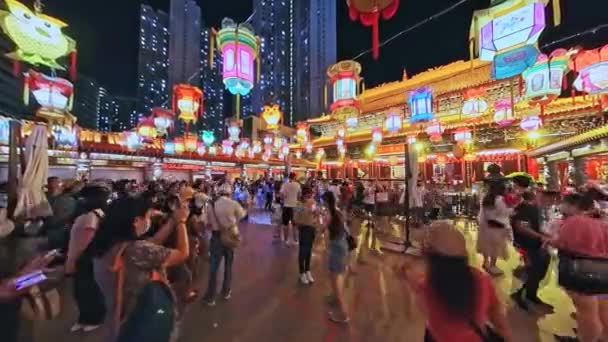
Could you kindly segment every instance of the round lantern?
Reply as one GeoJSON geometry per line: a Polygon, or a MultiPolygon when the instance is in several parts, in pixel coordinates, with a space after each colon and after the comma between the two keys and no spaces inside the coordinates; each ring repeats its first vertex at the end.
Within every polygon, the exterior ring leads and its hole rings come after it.
{"type": "Polygon", "coordinates": [[[232,141],[233,142],[238,143],[240,140],[240,136],[241,130],[239,122],[233,119],[229,121],[229,122],[227,130],[228,134],[228,139],[232,141]]]}
{"type": "Polygon", "coordinates": [[[313,144],[309,142],[310,143],[307,143],[305,148],[306,152],[306,153],[311,154],[313,151],[313,144]]]}
{"type": "Polygon", "coordinates": [[[157,132],[156,128],[154,124],[154,120],[151,116],[146,118],[142,118],[139,123],[137,127],[137,132],[141,138],[145,141],[150,141],[157,137],[157,132]]]}
{"type": "Polygon", "coordinates": [[[231,140],[227,139],[222,141],[222,153],[225,155],[232,155],[234,151],[233,144],[235,143],[231,140]]]}
{"type": "Polygon", "coordinates": [[[459,145],[467,144],[471,142],[472,140],[472,134],[470,130],[466,128],[462,127],[458,129],[457,129],[454,134],[454,139],[457,143],[459,145]]]}
{"type": "Polygon", "coordinates": [[[465,155],[466,151],[464,144],[457,144],[453,146],[452,153],[454,157],[454,158],[459,159],[463,157],[465,155]]]}
{"type": "Polygon", "coordinates": [[[206,147],[204,143],[198,143],[197,152],[199,155],[203,156],[206,152],[206,147]]]}
{"type": "Polygon", "coordinates": [[[279,128],[279,124],[282,118],[282,112],[281,112],[278,104],[274,104],[270,105],[264,105],[262,113],[260,115],[266,124],[266,130],[276,130],[279,128]]]}
{"type": "Polygon", "coordinates": [[[513,112],[511,102],[512,101],[508,99],[496,100],[494,107],[495,109],[494,120],[500,127],[504,127],[508,126],[515,120],[513,116],[513,112]]]}
{"type": "Polygon", "coordinates": [[[437,119],[435,119],[430,122],[429,123],[426,129],[426,133],[428,134],[430,138],[429,140],[432,142],[441,142],[442,140],[442,134],[444,130],[444,129],[440,123],[437,119]]]}
{"type": "Polygon", "coordinates": [[[297,131],[296,135],[297,141],[299,144],[303,144],[307,142],[308,140],[309,131],[308,124],[305,122],[298,122],[296,128],[297,126],[297,131]]]}
{"type": "Polygon", "coordinates": [[[213,132],[212,131],[204,130],[202,133],[202,139],[204,144],[209,147],[210,146],[215,142],[215,136],[213,132]]]}
{"type": "Polygon", "coordinates": [[[402,125],[403,119],[401,114],[397,112],[389,112],[386,117],[384,124],[385,129],[390,133],[395,133],[402,129],[402,125]]]}
{"type": "Polygon", "coordinates": [[[135,132],[125,132],[125,138],[126,146],[130,149],[137,149],[142,147],[142,140],[140,136],[135,132]]]}
{"type": "Polygon", "coordinates": [[[166,141],[164,144],[164,153],[167,154],[175,154],[176,152],[175,148],[175,144],[174,142],[166,141]]]}
{"type": "Polygon", "coordinates": [[[174,113],[161,107],[156,107],[151,110],[157,135],[165,135],[168,133],[168,129],[173,126],[173,121],[174,113]]]}
{"type": "Polygon", "coordinates": [[[542,122],[541,118],[537,115],[530,115],[522,119],[520,123],[520,127],[525,131],[531,131],[536,130],[540,128],[542,124],[542,122]]]}
{"type": "Polygon", "coordinates": [[[374,127],[373,129],[372,127],[372,142],[377,143],[381,143],[383,138],[382,133],[382,128],[378,127],[374,127]]]}
{"type": "Polygon", "coordinates": [[[345,122],[347,127],[350,128],[356,128],[358,125],[358,114],[352,113],[350,115],[346,117],[345,122]]]}
{"type": "Polygon", "coordinates": [[[564,77],[568,68],[568,61],[569,57],[566,49],[557,49],[549,57],[544,54],[539,55],[535,65],[525,70],[522,75],[525,82],[525,87],[524,98],[528,100],[531,105],[540,104],[541,108],[560,96],[562,90],[564,77]]]}
{"type": "Polygon", "coordinates": [[[178,84],[173,87],[173,112],[179,112],[178,118],[188,124],[196,122],[198,117],[202,115],[203,111],[203,92],[197,87],[186,84],[178,84]]]}
{"type": "Polygon", "coordinates": [[[406,139],[407,143],[410,145],[416,144],[417,140],[417,139],[416,135],[408,135],[406,139]]]}
{"type": "Polygon", "coordinates": [[[256,141],[253,142],[252,152],[256,154],[261,153],[262,149],[262,145],[261,142],[256,140],[256,141]]]}
{"type": "Polygon", "coordinates": [[[175,153],[180,154],[184,153],[185,149],[185,145],[184,140],[182,137],[176,137],[174,140],[175,153]]]}
{"type": "Polygon", "coordinates": [[[197,150],[198,146],[198,139],[196,135],[188,133],[184,135],[184,146],[185,150],[189,152],[193,152],[197,150]]]}
{"type": "Polygon", "coordinates": [[[350,60],[339,62],[330,66],[327,71],[328,78],[333,89],[333,101],[330,106],[331,113],[334,118],[339,121],[344,121],[347,126],[353,128],[357,126],[358,122],[358,117],[360,112],[359,108],[358,91],[360,79],[361,65],[357,62],[350,60]]]}
{"type": "Polygon", "coordinates": [[[258,60],[258,71],[259,69],[259,38],[255,36],[253,27],[248,23],[236,24],[231,18],[224,18],[221,24],[222,28],[217,34],[217,43],[222,54],[222,75],[224,84],[231,94],[245,96],[253,89],[255,69],[256,71],[255,61],[258,60]]]}
{"type": "Polygon", "coordinates": [[[372,26],[372,55],[374,59],[378,59],[379,55],[379,49],[380,45],[379,40],[379,20],[381,16],[385,20],[390,19],[397,11],[399,4],[399,0],[348,0],[347,4],[349,8],[349,17],[354,21],[359,19],[364,26],[372,26]]]}

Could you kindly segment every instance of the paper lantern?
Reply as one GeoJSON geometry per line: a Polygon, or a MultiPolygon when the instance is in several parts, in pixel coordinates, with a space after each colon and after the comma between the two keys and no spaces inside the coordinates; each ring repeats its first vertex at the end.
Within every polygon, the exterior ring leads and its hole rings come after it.
{"type": "Polygon", "coordinates": [[[43,65],[53,69],[66,70],[63,66],[56,61],[60,58],[71,54],[70,69],[71,78],[75,79],[76,57],[76,45],[75,41],[63,33],[62,29],[69,25],[56,18],[41,13],[42,9],[40,5],[35,5],[34,11],[16,0],[5,0],[8,11],[0,11],[0,26],[4,32],[16,44],[16,50],[6,55],[16,62],[21,61],[38,66],[43,65]]]}
{"type": "Polygon", "coordinates": [[[608,92],[608,45],[606,45],[601,48],[590,50],[581,51],[572,58],[570,62],[570,68],[579,74],[572,85],[578,90],[590,94],[600,94],[608,92]]]}
{"type": "Polygon", "coordinates": [[[32,70],[24,75],[24,101],[27,106],[29,103],[29,93],[32,93],[36,101],[40,106],[35,115],[55,123],[64,124],[70,124],[74,121],[72,117],[68,112],[72,109],[74,92],[73,84],[65,79],[54,77],[50,77],[32,70]]]}
{"type": "Polygon", "coordinates": [[[467,119],[474,119],[486,113],[489,109],[489,105],[486,99],[485,100],[486,93],[485,89],[481,88],[475,89],[467,89],[464,94],[464,99],[463,103],[462,112],[463,116],[467,119]]]}
{"type": "Polygon", "coordinates": [[[240,141],[240,137],[241,129],[240,124],[237,120],[231,119],[228,124],[227,130],[228,134],[228,139],[232,141],[233,142],[237,143],[240,141]]]}
{"type": "Polygon", "coordinates": [[[295,152],[295,155],[297,159],[301,159],[302,157],[302,151],[298,150],[295,152]]]}
{"type": "Polygon", "coordinates": [[[383,138],[382,133],[382,128],[378,127],[374,127],[373,129],[372,127],[372,142],[377,143],[381,143],[383,138]]]}
{"type": "Polygon", "coordinates": [[[388,113],[384,122],[384,126],[387,131],[392,134],[397,132],[401,130],[403,122],[403,119],[401,114],[397,112],[392,111],[388,113]]]}
{"type": "Polygon", "coordinates": [[[256,68],[254,64],[257,58],[259,64],[259,38],[255,36],[253,27],[248,23],[236,24],[231,18],[224,18],[222,21],[222,28],[217,34],[217,43],[222,54],[222,75],[224,84],[231,94],[244,96],[248,94],[253,87],[256,68]]]}
{"type": "Polygon", "coordinates": [[[244,157],[245,155],[246,150],[245,150],[238,148],[234,151],[235,157],[240,159],[244,157]]]}
{"type": "Polygon", "coordinates": [[[253,142],[252,152],[256,154],[261,153],[262,151],[262,144],[261,142],[256,140],[256,141],[253,142]]]}
{"type": "Polygon", "coordinates": [[[58,148],[65,148],[69,149],[77,147],[78,138],[77,137],[77,130],[70,126],[54,126],[52,132],[55,142],[58,148]]]}
{"type": "Polygon", "coordinates": [[[176,137],[174,140],[175,151],[177,154],[181,154],[185,152],[185,146],[184,139],[181,137],[176,137]]]}
{"type": "Polygon", "coordinates": [[[472,153],[468,153],[464,155],[463,160],[466,162],[474,162],[476,159],[476,155],[472,153]]]}
{"type": "Polygon", "coordinates": [[[438,119],[433,119],[433,120],[429,122],[427,126],[425,131],[429,136],[431,142],[441,142],[442,140],[442,134],[444,130],[444,129],[438,119]]]}
{"type": "Polygon", "coordinates": [[[296,134],[296,138],[298,143],[301,144],[308,142],[309,136],[309,128],[307,123],[305,122],[298,122],[296,126],[297,129],[296,134]]]}
{"type": "Polygon", "coordinates": [[[173,142],[168,141],[164,143],[164,153],[167,154],[175,154],[176,152],[175,147],[175,143],[173,142]]]}
{"type": "Polygon", "coordinates": [[[186,84],[178,84],[173,87],[173,112],[179,112],[178,118],[187,124],[196,122],[198,117],[203,115],[203,92],[197,87],[186,84]]]}
{"type": "Polygon", "coordinates": [[[305,148],[306,152],[306,153],[311,154],[313,151],[313,144],[311,143],[307,143],[305,148]]]}
{"type": "Polygon", "coordinates": [[[264,144],[267,145],[272,145],[273,143],[273,135],[271,134],[266,134],[263,139],[264,144]]]}
{"type": "Polygon", "coordinates": [[[154,123],[154,127],[155,125],[157,135],[164,135],[168,134],[168,129],[173,127],[173,123],[174,113],[168,110],[161,107],[155,107],[151,110],[154,123]]]}
{"type": "Polygon", "coordinates": [[[137,128],[137,132],[141,138],[145,141],[152,141],[155,137],[156,139],[157,133],[156,128],[154,124],[154,118],[150,117],[143,117],[138,124],[137,128]]]}
{"type": "Polygon", "coordinates": [[[472,134],[470,130],[466,128],[460,128],[455,131],[454,135],[454,139],[459,145],[466,144],[470,143],[472,140],[472,134]]]}
{"type": "Polygon", "coordinates": [[[208,149],[208,154],[214,156],[217,154],[217,147],[215,146],[209,146],[208,149]]]}
{"type": "Polygon", "coordinates": [[[202,133],[202,139],[204,144],[209,147],[210,146],[215,142],[215,136],[213,132],[212,131],[204,130],[202,133]]]}
{"type": "Polygon", "coordinates": [[[282,118],[283,113],[281,112],[278,104],[274,104],[270,105],[264,105],[262,113],[260,115],[266,124],[266,129],[271,130],[275,130],[279,128],[279,124],[282,118]]]}
{"type": "Polygon", "coordinates": [[[545,5],[542,0],[509,0],[500,2],[489,9],[476,11],[473,16],[473,21],[471,29],[471,42],[477,42],[479,58],[484,61],[493,61],[493,75],[495,79],[503,79],[518,75],[536,62],[539,52],[536,46],[536,42],[546,26],[545,15],[545,5]]]}
{"type": "Polygon", "coordinates": [[[542,124],[542,122],[541,118],[537,115],[530,115],[522,119],[520,123],[520,127],[525,131],[531,131],[536,130],[540,128],[542,124]]]}
{"type": "Polygon", "coordinates": [[[345,122],[347,126],[353,128],[357,126],[358,122],[358,118],[360,111],[360,104],[358,98],[358,91],[360,79],[361,65],[357,62],[350,60],[342,61],[332,65],[328,69],[327,73],[331,85],[333,89],[333,101],[330,106],[331,114],[336,120],[345,122]]]}
{"type": "Polygon", "coordinates": [[[414,135],[408,135],[406,139],[407,143],[410,145],[416,144],[417,140],[417,137],[414,135]]]}
{"type": "Polygon", "coordinates": [[[336,138],[336,140],[335,141],[337,146],[340,147],[338,146],[343,146],[344,144],[344,139],[342,138],[336,138]]]}
{"type": "Polygon", "coordinates": [[[513,116],[513,112],[512,107],[511,100],[507,99],[503,99],[501,100],[497,100],[494,105],[495,112],[494,116],[494,120],[496,124],[500,127],[505,127],[510,125],[515,119],[513,116]]]}
{"type": "Polygon", "coordinates": [[[381,16],[385,20],[387,20],[394,16],[399,6],[399,0],[348,0],[347,4],[349,8],[349,16],[353,21],[360,20],[363,25],[368,27],[372,26],[372,55],[374,59],[378,59],[379,55],[379,20],[381,16]]]}
{"type": "Polygon", "coordinates": [[[563,80],[568,68],[568,58],[567,51],[563,49],[555,50],[548,58],[545,54],[540,54],[535,65],[525,70],[522,75],[525,82],[525,90],[524,97],[532,105],[538,104],[542,106],[546,105],[558,97],[562,93],[563,80]]]}
{"type": "Polygon", "coordinates": [[[234,151],[233,144],[235,143],[231,140],[227,139],[222,141],[222,153],[225,155],[232,155],[234,151]]]}
{"type": "Polygon", "coordinates": [[[206,150],[206,145],[203,143],[198,143],[197,149],[197,153],[202,156],[205,155],[207,148],[206,150]]]}
{"type": "Polygon", "coordinates": [[[184,146],[185,150],[189,152],[193,152],[197,150],[198,146],[198,139],[196,135],[194,134],[186,133],[183,138],[184,142],[184,146]]]}
{"type": "Polygon", "coordinates": [[[413,123],[413,122],[417,122],[426,121],[433,119],[432,94],[431,89],[427,87],[423,87],[418,89],[411,92],[408,100],[410,108],[411,114],[409,121],[413,123]]]}

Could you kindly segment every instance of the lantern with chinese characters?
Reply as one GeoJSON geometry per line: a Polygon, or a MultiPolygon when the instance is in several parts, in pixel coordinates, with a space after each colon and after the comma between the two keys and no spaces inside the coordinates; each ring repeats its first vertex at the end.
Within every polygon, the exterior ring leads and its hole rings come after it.
{"type": "Polygon", "coordinates": [[[228,139],[232,141],[233,142],[238,143],[240,140],[241,127],[240,126],[239,121],[238,121],[234,119],[230,119],[232,120],[229,120],[227,129],[228,135],[228,139]]]}
{"type": "Polygon", "coordinates": [[[351,128],[357,127],[358,122],[358,118],[360,111],[360,104],[358,98],[358,91],[360,79],[361,65],[357,62],[350,60],[339,62],[330,66],[327,72],[333,91],[333,101],[330,107],[332,115],[337,121],[343,121],[351,128]]]}
{"type": "Polygon", "coordinates": [[[372,127],[372,142],[377,143],[381,143],[382,141],[383,136],[382,135],[382,128],[378,127],[374,127],[373,129],[372,127]]]}
{"type": "Polygon", "coordinates": [[[305,147],[306,153],[311,154],[313,151],[313,144],[309,142],[310,143],[307,143],[305,147]]]}
{"type": "Polygon", "coordinates": [[[77,130],[70,126],[59,126],[55,125],[52,132],[56,144],[58,148],[63,149],[71,149],[77,146],[77,130]]]}
{"type": "Polygon", "coordinates": [[[6,55],[17,63],[21,61],[35,65],[43,65],[53,69],[66,70],[56,60],[71,54],[70,69],[70,75],[73,80],[76,74],[76,45],[75,41],[63,33],[62,29],[69,25],[56,18],[43,14],[40,2],[35,2],[34,11],[16,0],[5,0],[8,11],[0,10],[0,27],[16,45],[16,51],[6,55]]]}
{"type": "Polygon", "coordinates": [[[202,115],[203,111],[203,92],[197,87],[186,84],[178,84],[173,87],[173,112],[179,112],[178,118],[187,124],[196,122],[198,117],[202,115]]]}
{"type": "Polygon", "coordinates": [[[262,143],[259,141],[257,140],[253,142],[252,151],[253,153],[257,154],[262,152],[262,143]]]}
{"type": "Polygon", "coordinates": [[[164,144],[164,153],[167,154],[175,154],[176,152],[175,148],[175,144],[174,142],[166,141],[164,144]]]}
{"type": "Polygon", "coordinates": [[[145,143],[147,141],[152,141],[155,137],[156,139],[157,133],[156,128],[154,124],[154,119],[151,117],[143,117],[145,118],[141,118],[139,123],[137,127],[137,132],[142,139],[143,139],[145,143]]]}
{"type": "Polygon", "coordinates": [[[522,75],[525,82],[525,89],[524,98],[528,100],[531,105],[537,104],[541,105],[541,110],[546,105],[555,99],[561,94],[564,77],[568,68],[568,61],[569,57],[565,49],[554,50],[549,57],[544,54],[539,55],[538,59],[535,65],[525,70],[522,75]]]}
{"type": "Polygon", "coordinates": [[[410,145],[416,144],[417,140],[417,139],[416,135],[408,135],[406,139],[407,143],[410,145]]]}
{"type": "Polygon", "coordinates": [[[200,156],[201,156],[205,155],[207,148],[206,150],[206,145],[203,143],[198,143],[197,152],[200,156]]]}
{"type": "Polygon", "coordinates": [[[385,20],[387,20],[394,16],[399,6],[399,0],[348,0],[347,3],[349,10],[349,17],[355,22],[358,18],[364,26],[372,26],[372,55],[374,59],[378,59],[379,55],[379,49],[380,45],[379,40],[379,20],[381,16],[385,20]]]}
{"type": "Polygon", "coordinates": [[[495,79],[504,79],[518,75],[536,62],[539,52],[536,46],[539,37],[546,26],[545,13],[545,6],[546,0],[508,0],[502,1],[488,9],[481,10],[474,12],[471,30],[471,48],[476,43],[478,48],[477,52],[481,60],[493,62],[493,75],[495,79]]]}
{"type": "Polygon", "coordinates": [[[512,107],[511,100],[507,99],[502,99],[496,101],[494,105],[495,112],[494,116],[494,120],[496,124],[500,127],[504,127],[508,126],[515,120],[513,115],[513,111],[512,107]]]}
{"type": "Polygon", "coordinates": [[[216,34],[217,40],[217,44],[222,54],[222,75],[224,84],[231,94],[243,96],[248,95],[253,87],[256,68],[255,63],[257,58],[259,68],[259,38],[255,36],[253,27],[248,23],[237,24],[231,18],[224,18],[222,21],[222,29],[216,34]]]}
{"type": "Polygon", "coordinates": [[[411,92],[408,100],[410,108],[411,114],[409,121],[413,123],[413,122],[417,122],[426,121],[433,119],[432,93],[431,89],[427,87],[423,87],[418,89],[411,92]]]}
{"type": "Polygon", "coordinates": [[[489,105],[485,98],[486,94],[486,90],[482,88],[478,88],[476,89],[467,89],[464,94],[464,98],[462,110],[462,115],[467,119],[475,119],[484,114],[489,110],[489,105]]]}
{"type": "Polygon", "coordinates": [[[608,44],[600,48],[582,51],[574,55],[570,62],[570,68],[579,73],[573,84],[573,86],[578,90],[590,94],[600,94],[608,92],[608,44]]]}
{"type": "Polygon", "coordinates": [[[174,140],[175,151],[177,154],[181,154],[184,153],[185,149],[185,145],[184,140],[182,137],[176,137],[174,140]]]}
{"type": "Polygon", "coordinates": [[[260,115],[266,124],[266,130],[277,130],[282,119],[282,112],[281,112],[278,104],[274,104],[270,105],[264,105],[262,113],[260,115]]]}
{"type": "Polygon", "coordinates": [[[444,129],[438,119],[433,119],[433,120],[429,122],[427,126],[425,131],[429,136],[429,140],[432,142],[441,142],[442,140],[442,134],[444,130],[444,129]]]}
{"type": "Polygon", "coordinates": [[[308,142],[309,136],[309,128],[307,123],[305,122],[298,122],[296,126],[297,129],[296,134],[296,138],[298,143],[301,144],[308,142]]]}
{"type": "Polygon", "coordinates": [[[394,111],[390,111],[387,115],[384,124],[385,129],[390,133],[395,133],[401,130],[403,122],[403,119],[401,114],[399,113],[394,111]]]}
{"type": "Polygon", "coordinates": [[[458,145],[462,145],[471,143],[472,139],[472,134],[470,130],[466,128],[462,127],[457,129],[454,133],[454,139],[457,143],[458,145]]]}
{"type": "Polygon", "coordinates": [[[520,123],[520,127],[525,131],[532,131],[536,130],[540,128],[542,124],[542,122],[541,118],[537,115],[530,115],[522,119],[520,123]]]}
{"type": "Polygon", "coordinates": [[[157,135],[165,135],[168,133],[168,129],[172,127],[173,123],[174,113],[168,110],[161,107],[155,107],[151,110],[157,135]]]}
{"type": "Polygon", "coordinates": [[[265,145],[269,146],[273,144],[273,135],[271,134],[265,134],[263,141],[265,145]]]}
{"type": "Polygon", "coordinates": [[[184,136],[184,146],[185,150],[189,152],[193,152],[197,150],[198,146],[198,139],[196,135],[190,133],[186,133],[184,136]]]}
{"type": "Polygon", "coordinates": [[[25,74],[24,85],[24,101],[27,106],[29,104],[30,90],[40,107],[36,112],[36,116],[49,120],[51,122],[62,124],[70,124],[74,121],[72,116],[68,112],[72,109],[73,101],[73,87],[72,83],[64,79],[56,77],[50,77],[32,70],[25,74]]]}
{"type": "Polygon", "coordinates": [[[232,155],[234,150],[233,147],[234,142],[231,140],[227,139],[222,141],[222,153],[229,156],[232,155]]]}
{"type": "Polygon", "coordinates": [[[210,146],[215,142],[215,136],[213,132],[212,131],[204,130],[202,133],[202,139],[204,144],[209,147],[210,146]]]}

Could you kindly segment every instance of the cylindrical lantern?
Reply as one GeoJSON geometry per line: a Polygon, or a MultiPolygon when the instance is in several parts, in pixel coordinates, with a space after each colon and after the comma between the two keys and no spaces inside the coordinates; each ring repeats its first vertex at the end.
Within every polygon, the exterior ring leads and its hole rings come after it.
{"type": "Polygon", "coordinates": [[[358,122],[358,118],[360,111],[360,106],[358,98],[358,91],[360,79],[361,65],[357,62],[350,60],[339,62],[329,67],[327,73],[331,85],[333,89],[333,101],[330,106],[331,113],[334,118],[340,121],[344,121],[348,127],[353,128],[357,126],[358,122]]]}
{"type": "Polygon", "coordinates": [[[257,58],[259,64],[259,38],[255,36],[253,27],[248,23],[236,24],[231,18],[224,18],[222,21],[222,28],[217,34],[217,43],[222,53],[222,69],[223,82],[226,88],[234,95],[246,96],[253,89],[255,70],[255,62],[257,58]]]}
{"type": "Polygon", "coordinates": [[[382,128],[378,127],[374,127],[373,129],[372,127],[372,142],[377,143],[381,143],[383,138],[382,133],[382,128]]]}
{"type": "Polygon", "coordinates": [[[522,119],[520,123],[520,127],[525,131],[531,131],[536,130],[540,128],[542,124],[542,122],[541,118],[537,115],[530,115],[522,119]]]}
{"type": "Polygon", "coordinates": [[[475,88],[471,89],[467,89],[464,94],[464,98],[462,110],[462,114],[465,119],[474,119],[484,114],[489,110],[489,106],[487,101],[485,98],[486,94],[486,90],[483,88],[475,88]]]}
{"type": "Polygon", "coordinates": [[[434,117],[432,101],[433,99],[432,94],[432,90],[428,87],[424,87],[415,90],[410,93],[408,100],[411,113],[409,120],[411,122],[418,122],[431,120],[434,117]]]}
{"type": "Polygon", "coordinates": [[[540,54],[535,65],[525,70],[522,75],[525,82],[525,87],[524,98],[528,100],[531,104],[538,104],[542,106],[546,105],[555,99],[561,94],[563,86],[563,80],[568,68],[568,61],[569,57],[566,49],[557,49],[549,57],[544,54],[540,54]]]}
{"type": "Polygon", "coordinates": [[[184,153],[185,149],[185,145],[184,140],[182,137],[176,137],[174,140],[175,153],[180,154],[184,153]]]}
{"type": "Polygon", "coordinates": [[[512,104],[510,99],[496,100],[494,107],[495,111],[494,120],[500,127],[504,127],[508,126],[515,120],[513,116],[512,104]]]}
{"type": "Polygon", "coordinates": [[[227,133],[228,131],[228,139],[232,141],[233,142],[238,143],[240,140],[241,127],[238,121],[234,119],[231,119],[228,124],[227,133]]]}
{"type": "Polygon", "coordinates": [[[233,146],[234,142],[231,140],[227,139],[222,141],[222,153],[225,155],[232,155],[234,150],[233,146]]]}
{"type": "Polygon", "coordinates": [[[204,144],[208,147],[212,145],[215,141],[215,136],[213,132],[211,131],[206,130],[202,132],[202,139],[204,144]]]}
{"type": "Polygon", "coordinates": [[[462,127],[458,129],[457,129],[454,134],[454,139],[459,145],[466,144],[470,143],[472,140],[472,134],[470,130],[466,128],[462,127]]]}
{"type": "Polygon", "coordinates": [[[184,146],[185,150],[189,152],[193,152],[197,150],[198,146],[198,139],[196,135],[188,133],[187,132],[184,136],[184,146]]]}
{"type": "Polygon", "coordinates": [[[392,134],[397,132],[401,130],[403,121],[402,115],[399,113],[395,111],[391,111],[387,113],[386,118],[384,122],[384,126],[387,131],[392,134]]]}
{"type": "Polygon", "coordinates": [[[432,142],[441,142],[442,140],[442,134],[444,130],[441,124],[438,119],[434,119],[427,125],[426,132],[430,138],[429,140],[432,142]]]}
{"type": "Polygon", "coordinates": [[[278,104],[274,104],[270,105],[264,105],[263,110],[260,116],[266,124],[266,130],[277,130],[281,121],[283,115],[280,109],[278,104]]]}
{"type": "Polygon", "coordinates": [[[204,143],[198,143],[197,152],[198,154],[202,156],[205,155],[207,149],[204,143]]]}
{"type": "Polygon", "coordinates": [[[173,112],[179,112],[178,118],[187,124],[196,122],[198,117],[202,115],[203,111],[203,93],[199,88],[188,84],[178,84],[173,87],[173,112]]]}
{"type": "Polygon", "coordinates": [[[296,135],[297,141],[300,144],[304,144],[304,143],[308,142],[309,130],[308,124],[305,122],[298,122],[296,126],[297,127],[297,131],[296,135]]]}

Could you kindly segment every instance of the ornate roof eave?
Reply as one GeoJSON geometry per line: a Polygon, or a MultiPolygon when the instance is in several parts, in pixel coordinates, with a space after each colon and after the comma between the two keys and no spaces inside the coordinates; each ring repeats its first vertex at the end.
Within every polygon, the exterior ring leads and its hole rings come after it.
{"type": "Polygon", "coordinates": [[[538,157],[555,152],[559,152],[575,146],[587,143],[608,137],[608,124],[600,127],[578,134],[556,142],[528,151],[527,154],[530,157],[538,157]]]}

